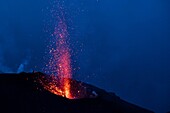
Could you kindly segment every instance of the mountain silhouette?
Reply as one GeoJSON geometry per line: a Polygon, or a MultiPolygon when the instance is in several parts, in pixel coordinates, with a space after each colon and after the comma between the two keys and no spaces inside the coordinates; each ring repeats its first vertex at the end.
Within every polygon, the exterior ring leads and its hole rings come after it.
{"type": "Polygon", "coordinates": [[[133,104],[127,102],[121,99],[113,93],[106,92],[105,90],[96,87],[82,82],[70,79],[71,82],[74,87],[73,89],[76,90],[86,90],[84,95],[82,94],[77,96],[79,97],[75,99],[68,99],[64,97],[56,95],[45,89],[44,88],[43,86],[39,81],[40,78],[45,78],[48,76],[44,74],[39,72],[32,72],[34,73],[30,73],[8,74],[0,74],[0,92],[1,90],[0,97],[0,105],[1,105],[0,109],[0,113],[154,113],[151,111],[143,108],[133,104]],[[86,89],[81,89],[84,88],[86,89]]]}

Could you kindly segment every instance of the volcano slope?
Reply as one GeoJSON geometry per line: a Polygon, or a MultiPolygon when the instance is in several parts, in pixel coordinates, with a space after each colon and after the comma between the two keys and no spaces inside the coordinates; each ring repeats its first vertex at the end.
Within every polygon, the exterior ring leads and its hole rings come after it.
{"type": "Polygon", "coordinates": [[[153,113],[152,111],[145,109],[133,104],[131,104],[121,99],[113,93],[109,93],[103,90],[88,84],[82,83],[78,81],[70,79],[75,88],[73,89],[75,90],[84,88],[85,92],[84,92],[80,95],[78,95],[76,99],[68,99],[64,97],[56,95],[45,89],[44,89],[43,85],[39,82],[39,79],[43,77],[43,78],[47,76],[47,75],[38,72],[34,72],[32,73],[8,74],[0,74],[0,113],[153,113]]]}

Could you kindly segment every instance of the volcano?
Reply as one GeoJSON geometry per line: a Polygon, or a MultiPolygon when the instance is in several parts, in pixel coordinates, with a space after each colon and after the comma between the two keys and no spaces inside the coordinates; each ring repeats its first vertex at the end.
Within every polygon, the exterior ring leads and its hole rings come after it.
{"type": "Polygon", "coordinates": [[[71,89],[74,94],[75,99],[69,99],[64,97],[60,95],[57,95],[48,90],[43,86],[49,85],[50,81],[51,80],[47,80],[47,75],[39,72],[34,72],[32,73],[9,74],[0,74],[0,92],[1,90],[0,97],[0,105],[1,105],[0,109],[0,113],[154,113],[151,111],[143,108],[133,104],[127,102],[121,99],[113,93],[106,92],[105,90],[96,87],[76,80],[70,79],[69,80],[71,84],[71,89]]]}

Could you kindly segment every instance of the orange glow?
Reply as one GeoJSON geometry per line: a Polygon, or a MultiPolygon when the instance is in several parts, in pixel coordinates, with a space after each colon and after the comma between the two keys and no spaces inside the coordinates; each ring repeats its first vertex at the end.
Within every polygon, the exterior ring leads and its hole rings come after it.
{"type": "Polygon", "coordinates": [[[51,75],[52,76],[44,77],[40,78],[39,81],[44,87],[44,89],[45,89],[49,91],[54,94],[70,99],[74,99],[73,96],[72,97],[70,90],[71,92],[70,88],[71,90],[70,83],[70,79],[62,78],[59,79],[58,77],[51,75]]]}
{"type": "Polygon", "coordinates": [[[41,85],[43,85],[45,90],[47,90],[52,93],[56,95],[57,95],[70,99],[75,99],[86,98],[90,97],[91,93],[91,91],[87,92],[87,89],[82,83],[72,79],[68,78],[59,78],[59,76],[52,75],[48,76],[50,75],[43,75],[45,76],[40,76],[40,78],[38,80],[41,85]]]}

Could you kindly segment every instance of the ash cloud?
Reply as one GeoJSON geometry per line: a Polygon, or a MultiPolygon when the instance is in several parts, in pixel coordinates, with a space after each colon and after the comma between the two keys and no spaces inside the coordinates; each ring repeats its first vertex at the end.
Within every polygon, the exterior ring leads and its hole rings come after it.
{"type": "MultiPolygon", "coordinates": [[[[20,73],[26,71],[27,72],[28,71],[32,72],[32,69],[28,70],[27,71],[27,66],[28,66],[31,59],[31,57],[32,56],[28,55],[27,56],[19,66],[17,70],[17,73],[20,73]]],[[[30,54],[30,52],[26,53],[29,54],[30,54]]]]}

